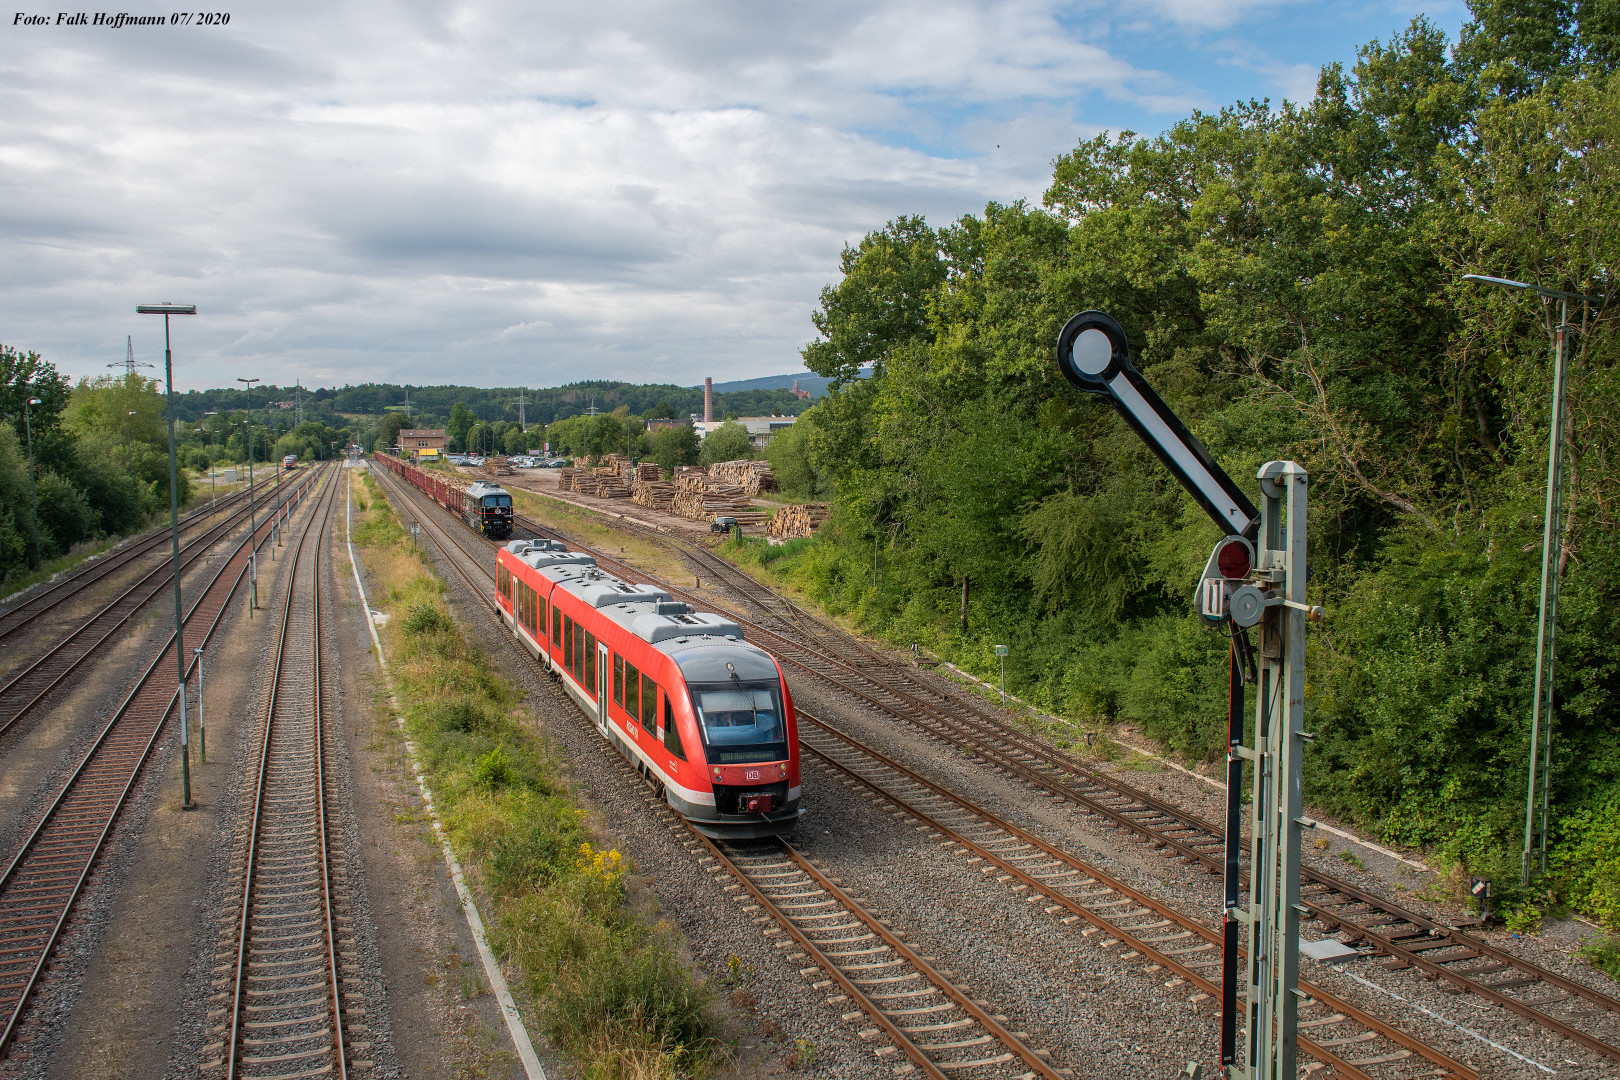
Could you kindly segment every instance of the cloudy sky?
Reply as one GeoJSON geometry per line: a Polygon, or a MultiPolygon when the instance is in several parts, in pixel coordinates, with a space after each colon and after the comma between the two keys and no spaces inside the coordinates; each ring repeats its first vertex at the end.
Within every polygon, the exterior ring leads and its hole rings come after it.
{"type": "Polygon", "coordinates": [[[942,223],[996,200],[1039,199],[1054,158],[1101,129],[1158,132],[1189,112],[1245,98],[1308,98],[1318,68],[1404,26],[1420,9],[1453,34],[1466,14],[1459,0],[1166,0],[1051,2],[768,0],[411,3],[364,0],[258,3],[231,11],[228,26],[56,26],[58,12],[28,9],[0,30],[0,343],[39,351],[69,374],[102,374],[132,335],[138,360],[162,362],[161,319],[134,315],[136,303],[197,303],[200,315],[176,323],[177,385],[204,388],[247,375],[290,386],[372,381],[544,386],[599,376],[686,384],[794,371],[820,288],[835,277],[841,247],[903,212],[942,223]]]}

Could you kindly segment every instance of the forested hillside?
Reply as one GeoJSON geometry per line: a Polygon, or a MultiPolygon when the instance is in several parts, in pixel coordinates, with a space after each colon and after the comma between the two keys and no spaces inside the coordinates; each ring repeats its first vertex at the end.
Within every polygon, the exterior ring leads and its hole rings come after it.
{"type": "MultiPolygon", "coordinates": [[[[1008,681],[1022,694],[1086,721],[1133,721],[1192,759],[1223,754],[1226,640],[1192,615],[1192,589],[1217,533],[1108,405],[1070,390],[1055,368],[1054,340],[1070,314],[1099,307],[1124,323],[1145,376],[1241,483],[1266,459],[1295,458],[1311,471],[1311,595],[1329,617],[1311,636],[1309,796],[1317,805],[1508,888],[1517,882],[1527,754],[1556,306],[1459,280],[1470,272],[1614,298],[1620,238],[1620,7],[1541,0],[1475,0],[1474,19],[1455,43],[1421,19],[1389,42],[1368,44],[1351,70],[1324,69],[1315,98],[1304,105],[1249,103],[1187,118],[1158,137],[1096,137],[1058,158],[1042,206],[1000,205],[941,227],[901,217],[845,252],[842,279],[824,290],[806,366],[845,382],[772,451],[801,487],[833,495],[836,515],[822,537],[775,560],[823,600],[899,642],[922,641],[989,671],[993,643],[1009,644],[1008,681]],[[965,630],[957,620],[964,580],[971,596],[965,630]]],[[[1554,875],[1515,905],[1566,906],[1620,923],[1620,737],[1615,696],[1620,647],[1616,453],[1620,432],[1620,305],[1573,309],[1554,773],[1558,828],[1554,875]]]]}

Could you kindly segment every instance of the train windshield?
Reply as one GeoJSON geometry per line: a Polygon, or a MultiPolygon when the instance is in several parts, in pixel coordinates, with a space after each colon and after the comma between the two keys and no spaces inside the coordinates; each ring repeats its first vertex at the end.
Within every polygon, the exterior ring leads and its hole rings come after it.
{"type": "Polygon", "coordinates": [[[491,507],[509,507],[513,504],[510,495],[492,495],[486,496],[483,500],[483,505],[491,507]]]}
{"type": "Polygon", "coordinates": [[[780,683],[744,682],[739,680],[724,684],[695,685],[691,687],[692,700],[710,764],[722,764],[783,760],[788,757],[780,683]]]}

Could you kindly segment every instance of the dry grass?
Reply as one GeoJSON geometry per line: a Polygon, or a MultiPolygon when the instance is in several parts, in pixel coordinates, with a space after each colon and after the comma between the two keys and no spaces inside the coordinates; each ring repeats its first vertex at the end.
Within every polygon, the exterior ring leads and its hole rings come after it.
{"type": "Polygon", "coordinates": [[[616,527],[612,519],[599,512],[523,489],[511,488],[518,511],[544,526],[657,576],[676,581],[691,575],[673,548],[638,533],[616,527]]]}

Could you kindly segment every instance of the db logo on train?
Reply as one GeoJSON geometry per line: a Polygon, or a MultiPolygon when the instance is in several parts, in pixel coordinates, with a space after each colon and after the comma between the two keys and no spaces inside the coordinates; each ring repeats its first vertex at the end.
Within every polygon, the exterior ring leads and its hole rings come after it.
{"type": "Polygon", "coordinates": [[[745,773],[745,779],[751,781],[760,779],[760,770],[747,770],[745,773]]]}

